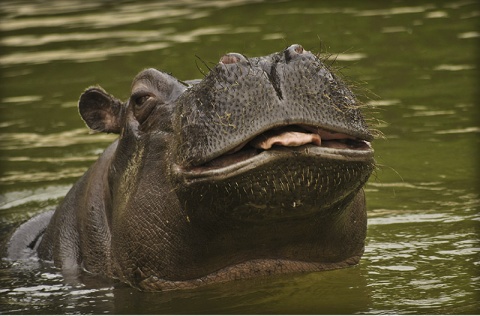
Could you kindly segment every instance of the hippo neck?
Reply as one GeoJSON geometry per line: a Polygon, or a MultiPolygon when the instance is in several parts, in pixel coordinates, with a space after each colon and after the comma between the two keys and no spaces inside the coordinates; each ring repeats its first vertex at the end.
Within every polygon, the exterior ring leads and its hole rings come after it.
{"type": "MultiPolygon", "coordinates": [[[[227,219],[218,221],[216,225],[206,224],[201,217],[194,214],[194,209],[190,212],[182,212],[181,216],[169,223],[180,235],[164,234],[171,242],[169,247],[163,249],[162,257],[171,263],[170,267],[161,267],[163,274],[149,272],[159,269],[160,262],[152,262],[152,267],[146,266],[141,269],[141,277],[137,279],[143,289],[167,289],[170,284],[174,288],[180,286],[189,287],[207,283],[212,280],[216,282],[262,275],[290,272],[316,271],[341,267],[356,263],[363,252],[366,227],[364,195],[363,191],[359,191],[349,202],[348,207],[334,220],[320,216],[286,221],[268,222],[258,224],[232,222],[227,219]],[[345,243],[352,238],[356,241],[353,243],[345,243]]],[[[335,207],[344,209],[342,204],[335,207]]]]}

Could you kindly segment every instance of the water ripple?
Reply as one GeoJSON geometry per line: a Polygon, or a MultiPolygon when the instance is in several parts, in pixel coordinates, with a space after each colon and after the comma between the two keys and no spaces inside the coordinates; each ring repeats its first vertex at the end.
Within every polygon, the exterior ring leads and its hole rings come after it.
{"type": "Polygon", "coordinates": [[[87,14],[72,16],[56,16],[15,19],[4,19],[0,25],[0,31],[15,31],[32,28],[63,27],[68,24],[71,27],[88,27],[96,29],[105,28],[112,28],[152,20],[161,20],[164,22],[172,21],[176,18],[190,16],[195,13],[192,9],[182,8],[184,9],[166,8],[149,8],[145,6],[141,6],[141,12],[132,9],[136,7],[129,7],[130,11],[128,12],[108,11],[106,10],[100,13],[87,14]]]}
{"type": "MultiPolygon", "coordinates": [[[[86,143],[92,143],[93,138],[84,127],[78,129],[63,131],[58,133],[46,134],[46,135],[35,133],[4,133],[0,134],[0,142],[2,142],[2,150],[7,150],[28,149],[44,147],[63,147],[86,143]]],[[[111,142],[119,136],[115,135],[99,133],[94,136],[95,142],[111,142]]]]}
{"type": "Polygon", "coordinates": [[[102,50],[96,49],[87,50],[83,49],[76,50],[74,49],[64,49],[48,51],[30,52],[15,53],[0,57],[0,64],[6,65],[23,64],[23,63],[38,64],[46,63],[54,61],[71,60],[80,62],[93,61],[99,61],[104,60],[111,56],[128,54],[145,51],[149,51],[163,49],[169,47],[170,44],[162,42],[157,43],[150,43],[141,45],[129,46],[118,46],[102,50]]]}
{"type": "Polygon", "coordinates": [[[40,202],[50,200],[58,199],[62,197],[67,193],[71,186],[49,186],[49,187],[32,190],[26,190],[11,192],[5,194],[0,197],[0,210],[4,210],[15,207],[27,204],[31,202],[40,202]]]}
{"type": "Polygon", "coordinates": [[[168,34],[171,34],[175,32],[175,28],[167,28],[162,30],[126,31],[121,31],[117,30],[89,33],[72,33],[60,34],[36,35],[20,35],[1,38],[0,42],[3,46],[20,47],[38,46],[61,42],[71,42],[113,39],[120,39],[123,41],[128,41],[136,43],[147,42],[161,38],[168,34]]]}
{"type": "Polygon", "coordinates": [[[425,12],[430,9],[434,8],[434,6],[432,5],[426,5],[426,6],[404,7],[395,7],[386,9],[364,10],[360,11],[355,14],[358,16],[366,17],[379,16],[384,16],[404,14],[421,13],[425,12]]]}

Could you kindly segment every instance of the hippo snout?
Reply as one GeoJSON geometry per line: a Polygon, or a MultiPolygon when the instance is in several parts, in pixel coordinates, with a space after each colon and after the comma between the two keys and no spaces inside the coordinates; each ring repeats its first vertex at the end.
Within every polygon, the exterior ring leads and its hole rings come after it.
{"type": "Polygon", "coordinates": [[[290,46],[281,52],[262,57],[249,58],[237,53],[231,53],[224,55],[216,66],[201,83],[186,91],[178,100],[176,129],[182,138],[178,149],[180,164],[200,165],[236,148],[244,142],[270,130],[287,126],[307,126],[311,128],[344,135],[349,139],[368,142],[373,138],[362,116],[356,99],[351,90],[325,66],[317,56],[303,49],[301,45],[296,44],[290,46]]]}

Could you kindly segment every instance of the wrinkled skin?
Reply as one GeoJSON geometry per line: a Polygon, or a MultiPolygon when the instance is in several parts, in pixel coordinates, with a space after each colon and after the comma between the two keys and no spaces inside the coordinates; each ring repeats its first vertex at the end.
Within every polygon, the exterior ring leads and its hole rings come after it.
{"type": "MultiPolygon", "coordinates": [[[[143,290],[162,290],[193,287],[216,282],[291,272],[318,271],[346,267],[357,263],[363,253],[366,234],[366,208],[363,187],[374,168],[373,151],[369,143],[373,138],[363,118],[355,97],[348,87],[315,56],[298,45],[292,45],[284,51],[266,56],[248,59],[237,53],[226,54],[203,80],[184,83],[165,73],[152,69],[144,70],[134,79],[130,98],[123,103],[96,86],[86,90],[79,100],[80,114],[91,129],[101,132],[118,133],[119,137],[72,188],[51,218],[45,233],[41,235],[51,214],[30,223],[29,230],[37,225],[35,241],[24,242],[43,259],[52,261],[66,273],[80,269],[120,280],[143,290]]],[[[22,251],[18,236],[24,234],[26,228],[20,228],[10,242],[9,257],[20,258],[22,251]]]]}

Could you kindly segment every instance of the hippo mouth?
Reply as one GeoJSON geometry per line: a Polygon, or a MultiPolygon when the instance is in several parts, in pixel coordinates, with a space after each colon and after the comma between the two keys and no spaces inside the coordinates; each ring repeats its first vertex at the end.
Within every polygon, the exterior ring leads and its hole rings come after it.
{"type": "Polygon", "coordinates": [[[327,159],[370,162],[373,158],[373,150],[369,141],[365,140],[343,133],[306,125],[287,125],[273,128],[265,131],[243,142],[212,159],[200,165],[181,170],[189,179],[198,178],[214,177],[236,174],[258,166],[266,161],[292,155],[299,156],[314,156],[327,159]]]}

